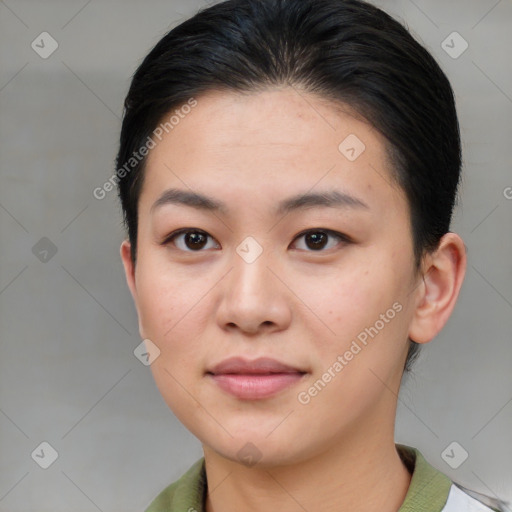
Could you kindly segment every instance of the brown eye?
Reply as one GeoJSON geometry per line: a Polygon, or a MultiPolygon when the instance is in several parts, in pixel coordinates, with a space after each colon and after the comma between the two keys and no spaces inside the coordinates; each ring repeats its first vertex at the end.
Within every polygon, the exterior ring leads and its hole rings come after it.
{"type": "Polygon", "coordinates": [[[341,242],[349,243],[349,238],[341,233],[330,230],[316,229],[314,230],[309,230],[297,236],[296,239],[303,238],[305,247],[298,247],[310,252],[315,251],[319,252],[324,250],[325,248],[329,249],[337,246],[341,242]],[[329,241],[334,238],[334,243],[329,241]]]}
{"type": "Polygon", "coordinates": [[[163,245],[173,244],[179,249],[188,252],[199,252],[206,247],[207,249],[212,247],[207,247],[208,243],[208,238],[212,238],[206,232],[195,229],[183,229],[173,233],[164,240],[163,245]]]}
{"type": "Polygon", "coordinates": [[[305,235],[306,245],[311,248],[315,250],[322,249],[324,248],[328,240],[328,235],[323,232],[313,232],[305,235]]]}
{"type": "Polygon", "coordinates": [[[184,242],[187,247],[194,250],[201,249],[205,246],[207,241],[207,237],[204,233],[196,232],[188,232],[190,233],[185,233],[184,242]]]}

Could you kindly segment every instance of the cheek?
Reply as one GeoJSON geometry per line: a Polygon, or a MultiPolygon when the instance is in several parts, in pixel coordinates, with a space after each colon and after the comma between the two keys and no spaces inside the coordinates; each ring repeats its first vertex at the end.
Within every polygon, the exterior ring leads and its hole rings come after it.
{"type": "Polygon", "coordinates": [[[175,273],[171,275],[161,267],[148,265],[140,269],[138,288],[140,314],[145,336],[151,340],[160,350],[160,354],[150,366],[156,385],[167,404],[184,423],[193,414],[196,404],[185,390],[192,390],[197,381],[201,376],[201,341],[201,333],[205,328],[203,320],[206,302],[200,298],[206,293],[203,289],[205,285],[175,273]]]}
{"type": "Polygon", "coordinates": [[[334,380],[349,382],[357,388],[367,379],[377,380],[370,372],[371,367],[376,374],[385,376],[395,371],[407,340],[407,310],[404,298],[405,265],[399,268],[390,256],[373,254],[372,256],[358,258],[353,260],[350,270],[340,269],[328,276],[316,276],[301,281],[297,294],[302,297],[307,297],[307,303],[311,310],[306,314],[311,320],[305,332],[314,330],[312,338],[318,357],[316,371],[322,374],[333,366],[339,356],[344,356],[343,369],[343,377],[334,380]]]}
{"type": "Polygon", "coordinates": [[[372,324],[379,318],[379,314],[384,312],[391,307],[396,298],[397,285],[392,272],[386,272],[383,265],[376,265],[374,261],[360,261],[356,264],[345,263],[347,268],[340,269],[328,275],[297,279],[297,296],[306,298],[305,302],[322,322],[318,322],[319,328],[323,325],[327,336],[322,337],[329,345],[334,337],[340,337],[346,339],[356,334],[360,329],[372,324]]]}
{"type": "Polygon", "coordinates": [[[178,272],[169,272],[163,265],[151,265],[148,259],[138,276],[138,299],[140,315],[145,335],[157,345],[164,356],[175,365],[179,363],[181,358],[186,358],[187,354],[198,353],[200,338],[200,333],[206,329],[208,314],[208,290],[214,285],[206,279],[195,279],[189,275],[178,272]],[[172,358],[166,356],[172,353],[172,358]]]}

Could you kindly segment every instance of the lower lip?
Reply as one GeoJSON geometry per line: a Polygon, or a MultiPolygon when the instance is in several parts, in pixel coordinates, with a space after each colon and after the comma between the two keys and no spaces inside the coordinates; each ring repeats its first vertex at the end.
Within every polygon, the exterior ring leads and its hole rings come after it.
{"type": "Polygon", "coordinates": [[[292,385],[301,380],[304,374],[293,372],[288,373],[258,374],[210,374],[210,376],[218,385],[223,390],[241,399],[251,400],[267,398],[292,385]]]}

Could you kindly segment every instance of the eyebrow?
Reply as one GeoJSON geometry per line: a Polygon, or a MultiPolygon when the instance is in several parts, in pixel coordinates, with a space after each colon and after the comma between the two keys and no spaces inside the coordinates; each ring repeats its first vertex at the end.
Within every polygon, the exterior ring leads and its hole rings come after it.
{"type": "MultiPolygon", "coordinates": [[[[347,193],[341,192],[337,190],[328,190],[317,193],[303,193],[295,195],[280,201],[274,211],[275,216],[285,215],[292,211],[302,210],[317,207],[344,208],[351,208],[365,210],[370,210],[369,206],[365,202],[358,198],[347,193]]],[[[172,188],[165,190],[157,200],[151,206],[150,213],[153,213],[159,208],[165,205],[174,204],[191,207],[199,210],[217,212],[227,215],[230,212],[225,204],[211,197],[195,192],[172,188]]]]}

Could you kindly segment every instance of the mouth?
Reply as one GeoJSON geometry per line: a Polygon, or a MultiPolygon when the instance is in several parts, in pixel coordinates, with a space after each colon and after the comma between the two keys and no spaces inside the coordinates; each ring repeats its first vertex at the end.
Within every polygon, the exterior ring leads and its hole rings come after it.
{"type": "Polygon", "coordinates": [[[222,391],[244,400],[256,400],[270,397],[291,386],[298,383],[308,372],[297,367],[291,366],[270,358],[260,358],[252,361],[241,358],[228,358],[206,372],[206,376],[212,380],[222,391]]]}

